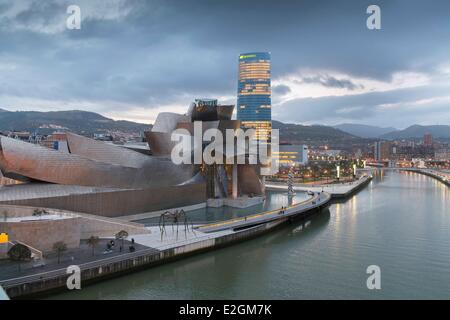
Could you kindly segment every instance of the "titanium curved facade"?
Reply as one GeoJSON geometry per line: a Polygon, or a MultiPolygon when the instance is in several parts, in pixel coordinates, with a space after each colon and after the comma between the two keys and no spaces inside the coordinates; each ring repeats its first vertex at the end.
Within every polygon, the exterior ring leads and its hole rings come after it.
{"type": "Polygon", "coordinates": [[[239,56],[238,102],[237,103],[237,119],[241,121],[243,126],[256,129],[256,139],[269,142],[271,133],[271,56],[269,52],[254,52],[252,53],[244,53],[239,56]]]}
{"type": "Polygon", "coordinates": [[[108,144],[102,141],[98,141],[82,136],[68,132],[66,134],[69,150],[71,154],[75,154],[93,160],[105,163],[127,167],[136,168],[141,168],[149,161],[149,157],[145,155],[125,148],[121,148],[114,145],[108,144]]]}
{"type": "MultiPolygon", "coordinates": [[[[191,152],[203,152],[206,147],[206,143],[194,144],[195,121],[201,122],[202,134],[208,129],[216,128],[224,134],[227,129],[236,130],[241,128],[241,121],[231,120],[234,105],[219,105],[216,100],[197,99],[186,114],[164,113],[159,115],[151,131],[145,133],[153,155],[151,156],[103,142],[98,141],[68,132],[59,134],[66,147],[58,150],[6,137],[0,135],[0,171],[4,176],[29,182],[21,185],[3,187],[0,191],[0,203],[60,209],[112,217],[124,216],[179,207],[204,205],[207,198],[235,198],[247,195],[262,195],[265,187],[260,179],[259,165],[242,165],[230,160],[235,160],[236,154],[231,158],[224,154],[225,162],[209,164],[202,161],[196,164],[186,164],[176,165],[170,157],[172,148],[175,142],[170,140],[172,132],[177,129],[184,129],[183,134],[191,138],[191,152]]],[[[248,150],[241,150],[243,156],[247,157],[248,150]]]]}
{"type": "Polygon", "coordinates": [[[41,181],[69,185],[128,188],[140,188],[178,185],[190,179],[193,175],[192,167],[188,165],[184,166],[175,165],[168,159],[163,159],[156,157],[148,157],[133,151],[127,150],[113,146],[101,145],[97,141],[69,134],[68,139],[69,148],[80,154],[62,152],[6,137],[0,137],[0,169],[4,175],[13,177],[22,176],[41,181]],[[130,159],[128,165],[126,158],[130,159]]]}

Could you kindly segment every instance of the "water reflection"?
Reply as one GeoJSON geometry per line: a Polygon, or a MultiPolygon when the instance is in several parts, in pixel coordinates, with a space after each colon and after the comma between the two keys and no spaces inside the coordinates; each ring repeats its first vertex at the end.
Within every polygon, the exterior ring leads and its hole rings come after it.
{"type": "MultiPolygon", "coordinates": [[[[246,208],[237,208],[225,207],[215,208],[209,207],[191,211],[188,212],[188,216],[191,222],[196,223],[202,223],[226,220],[250,215],[261,212],[273,210],[306,200],[309,196],[303,192],[297,192],[295,196],[289,197],[286,192],[274,192],[268,191],[266,194],[266,198],[264,202],[260,204],[246,208]]],[[[154,224],[158,224],[159,217],[139,220],[137,222],[149,225],[154,224]]]]}
{"type": "Polygon", "coordinates": [[[449,188],[429,177],[413,173],[390,170],[376,171],[372,183],[347,201],[330,205],[329,209],[307,220],[298,222],[255,239],[127,276],[115,279],[84,288],[80,291],[57,295],[52,298],[71,299],[113,298],[128,299],[359,299],[450,299],[450,201],[449,188]],[[366,267],[372,264],[380,265],[382,274],[382,290],[368,290],[366,286],[366,267]]]}

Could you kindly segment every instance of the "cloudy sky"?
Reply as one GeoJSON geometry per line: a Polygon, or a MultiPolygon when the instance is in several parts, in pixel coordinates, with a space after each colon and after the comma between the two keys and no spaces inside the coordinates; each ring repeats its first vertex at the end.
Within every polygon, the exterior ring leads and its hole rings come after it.
{"type": "Polygon", "coordinates": [[[272,54],[273,119],[306,124],[334,124],[350,122],[402,128],[412,124],[450,124],[450,1],[379,0],[279,1],[251,0],[177,0],[112,0],[108,1],[82,0],[0,0],[0,107],[9,110],[40,110],[44,111],[76,109],[94,111],[113,118],[152,123],[160,111],[184,112],[190,101],[197,97],[214,97],[225,103],[236,103],[238,54],[244,52],[269,50],[272,54]],[[381,7],[381,30],[369,30],[366,26],[367,8],[372,3],[381,7]],[[66,29],[67,7],[73,3],[81,8],[81,30],[66,29]]]}

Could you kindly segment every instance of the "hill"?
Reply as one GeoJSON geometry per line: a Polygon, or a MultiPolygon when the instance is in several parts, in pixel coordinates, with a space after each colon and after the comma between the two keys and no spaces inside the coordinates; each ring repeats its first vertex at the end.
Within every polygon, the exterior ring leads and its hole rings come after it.
{"type": "Polygon", "coordinates": [[[77,110],[65,111],[44,112],[28,111],[16,111],[14,112],[0,109],[0,131],[28,131],[33,132],[37,130],[40,132],[53,131],[60,129],[68,130],[80,134],[86,134],[101,133],[111,131],[117,131],[133,133],[140,132],[149,129],[150,125],[121,120],[117,121],[107,118],[97,113],[77,110]]]}
{"type": "Polygon", "coordinates": [[[345,124],[340,124],[333,127],[340,130],[359,137],[366,138],[377,138],[385,134],[397,131],[397,129],[392,127],[382,127],[367,125],[359,124],[343,123],[345,124]]]}
{"type": "MultiPolygon", "coordinates": [[[[113,131],[117,131],[133,133],[138,133],[149,129],[152,125],[138,123],[127,121],[116,121],[105,117],[97,113],[77,110],[67,111],[44,112],[28,111],[16,111],[14,112],[0,109],[0,131],[28,131],[33,132],[37,130],[41,133],[50,133],[56,130],[68,130],[79,134],[88,135],[95,133],[100,133],[113,131]]],[[[280,141],[296,144],[344,144],[358,142],[364,140],[356,136],[328,126],[316,125],[307,126],[295,124],[284,123],[273,120],[273,128],[280,129],[280,141]]]]}
{"type": "Polygon", "coordinates": [[[360,138],[332,127],[319,125],[308,126],[296,124],[284,123],[277,121],[272,121],[273,128],[280,129],[280,142],[299,143],[311,144],[311,142],[328,143],[358,142],[362,139],[360,138]]]}
{"type": "Polygon", "coordinates": [[[425,126],[417,125],[413,125],[405,129],[388,133],[381,136],[380,138],[393,140],[394,139],[422,138],[426,133],[430,133],[434,138],[446,138],[446,139],[450,138],[450,125],[435,125],[425,126]]]}

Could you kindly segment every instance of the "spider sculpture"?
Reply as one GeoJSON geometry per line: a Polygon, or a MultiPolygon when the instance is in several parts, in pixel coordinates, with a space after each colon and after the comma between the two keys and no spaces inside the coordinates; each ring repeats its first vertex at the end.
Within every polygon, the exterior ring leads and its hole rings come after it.
{"type": "Polygon", "coordinates": [[[191,228],[192,233],[193,231],[193,227],[192,223],[190,223],[188,218],[184,210],[182,209],[180,210],[175,210],[174,212],[168,211],[167,211],[160,215],[159,223],[159,227],[161,232],[161,238],[166,231],[165,226],[166,228],[166,223],[171,223],[172,227],[172,231],[174,231],[174,226],[176,226],[176,230],[177,238],[178,238],[179,223],[183,223],[184,224],[184,228],[185,236],[189,230],[189,225],[191,228]]]}

